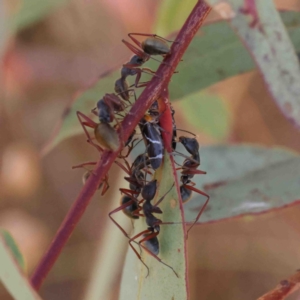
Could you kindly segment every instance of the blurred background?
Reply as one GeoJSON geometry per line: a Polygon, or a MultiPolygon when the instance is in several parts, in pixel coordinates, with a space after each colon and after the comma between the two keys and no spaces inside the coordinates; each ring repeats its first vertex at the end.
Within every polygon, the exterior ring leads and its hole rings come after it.
{"type": "MultiPolygon", "coordinates": [[[[97,81],[100,75],[119,68],[130,56],[130,51],[120,42],[130,32],[153,32],[153,25],[160,16],[161,0],[144,1],[128,0],[73,0],[48,10],[44,17],[21,27],[13,35],[0,26],[1,75],[0,131],[0,226],[8,230],[17,242],[26,260],[28,274],[32,273],[82,187],[82,170],[71,170],[71,166],[87,161],[97,160],[98,154],[94,149],[88,146],[83,135],[78,135],[65,139],[50,151],[45,151],[62,117],[66,115],[78,91],[85,89],[97,81]]],[[[255,299],[272,288],[281,280],[294,273],[300,266],[300,210],[298,206],[254,217],[198,226],[193,229],[188,239],[191,299],[255,299]]],[[[211,135],[190,121],[188,116],[183,114],[184,102],[174,102],[177,126],[197,133],[201,146],[220,143],[251,143],[268,146],[282,146],[300,152],[300,133],[286,120],[270,97],[258,72],[252,71],[244,74],[227,79],[208,88],[207,92],[217,95],[226,117],[218,127],[218,120],[214,119],[214,125],[223,134],[211,135]]],[[[94,267],[107,243],[106,233],[110,225],[107,214],[119,200],[119,195],[113,190],[120,187],[123,175],[117,168],[113,173],[119,173],[120,182],[114,181],[105,197],[96,194],[55,266],[47,278],[40,292],[43,299],[86,299],[94,267]]],[[[118,245],[117,269],[113,275],[102,299],[118,299],[118,295],[123,261],[128,243],[124,238],[118,245]]],[[[6,0],[0,5],[1,15],[11,16],[22,7],[22,0],[6,0]]],[[[276,4],[279,9],[300,10],[300,0],[277,0],[276,4]]],[[[2,286],[0,292],[0,300],[12,299],[2,286]]],[[[181,26],[183,20],[176,20],[175,12],[173,22],[181,26]]],[[[206,22],[214,20],[217,16],[213,12],[206,22]]],[[[288,299],[298,299],[296,294],[288,299]]],[[[188,82],[188,73],[184,77],[188,82]]],[[[90,99],[93,103],[99,99],[90,99]]],[[[112,93],[114,81],[110,88],[112,93]]]]}

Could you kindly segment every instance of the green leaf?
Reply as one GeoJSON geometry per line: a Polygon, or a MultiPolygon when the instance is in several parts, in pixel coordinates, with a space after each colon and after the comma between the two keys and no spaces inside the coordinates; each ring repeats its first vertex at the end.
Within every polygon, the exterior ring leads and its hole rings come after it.
{"type": "Polygon", "coordinates": [[[37,293],[33,290],[29,283],[27,279],[18,266],[15,257],[15,250],[12,251],[11,243],[12,239],[7,232],[2,230],[0,240],[0,279],[3,284],[11,295],[15,300],[41,300],[37,293]]]}
{"type": "MultiPolygon", "coordinates": [[[[177,222],[182,224],[161,225],[161,230],[158,237],[160,245],[160,252],[158,256],[164,262],[174,268],[179,277],[176,277],[172,270],[158,261],[143,250],[142,258],[149,268],[150,272],[149,276],[146,278],[147,271],[145,267],[139,260],[131,248],[128,249],[122,280],[120,295],[121,300],[130,300],[140,299],[144,300],[151,299],[187,299],[185,243],[185,238],[182,223],[182,219],[178,196],[174,186],[166,196],[159,206],[162,210],[163,214],[155,216],[166,222],[177,222]]],[[[159,181],[159,191],[157,196],[157,200],[169,190],[174,183],[174,179],[169,157],[165,154],[164,166],[159,177],[163,178],[159,181]]],[[[132,236],[147,229],[144,216],[134,222],[134,232],[132,236]]],[[[138,246],[137,251],[139,252],[138,246]]]]}
{"type": "MultiPolygon", "coordinates": [[[[229,0],[228,3],[232,8],[235,17],[231,19],[231,24],[246,46],[253,57],[274,100],[283,113],[291,122],[300,127],[300,65],[293,46],[286,31],[272,0],[255,1],[256,8],[258,12],[258,16],[246,14],[242,11],[246,2],[245,0],[229,0]],[[256,25],[251,25],[252,21],[257,19],[256,25]]],[[[214,0],[206,1],[211,5],[217,4],[220,1],[214,0]]],[[[300,20],[298,16],[298,25],[300,20]]]]}
{"type": "Polygon", "coordinates": [[[228,110],[220,98],[216,95],[210,93],[204,92],[199,92],[194,94],[190,94],[182,99],[176,106],[179,111],[183,111],[187,122],[191,124],[193,127],[197,128],[199,132],[203,132],[217,139],[223,139],[228,135],[230,127],[229,116],[228,110]]]}
{"type": "MultiPolygon", "coordinates": [[[[246,214],[257,214],[289,205],[300,199],[300,178],[299,173],[300,157],[294,153],[282,149],[257,147],[248,145],[242,146],[220,146],[203,147],[200,151],[201,159],[201,170],[207,171],[206,175],[195,175],[192,181],[196,183],[196,188],[204,191],[210,195],[210,199],[207,210],[201,216],[199,223],[212,222],[239,216],[246,214]]],[[[186,222],[192,222],[205,201],[205,197],[201,196],[194,192],[194,198],[184,205],[186,222]]],[[[180,144],[177,150],[181,151],[180,144]]]]}
{"type": "Polygon", "coordinates": [[[11,252],[11,253],[21,269],[24,271],[25,271],[25,262],[23,256],[18,247],[15,241],[9,232],[3,229],[0,229],[0,233],[7,246],[11,252]]]}
{"type": "Polygon", "coordinates": [[[10,27],[12,31],[16,31],[21,29],[32,24],[33,23],[38,21],[42,19],[56,8],[68,2],[65,0],[42,0],[44,1],[36,0],[22,0],[20,8],[16,11],[14,15],[12,15],[8,21],[10,27]]]}

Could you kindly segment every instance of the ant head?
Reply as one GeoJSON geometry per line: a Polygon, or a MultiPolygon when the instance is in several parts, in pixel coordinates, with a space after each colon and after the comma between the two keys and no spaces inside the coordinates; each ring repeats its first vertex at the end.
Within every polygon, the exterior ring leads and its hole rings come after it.
{"type": "Polygon", "coordinates": [[[132,56],[130,60],[130,64],[134,64],[141,65],[146,62],[145,58],[143,57],[137,56],[139,55],[135,55],[133,56],[132,56]]]}

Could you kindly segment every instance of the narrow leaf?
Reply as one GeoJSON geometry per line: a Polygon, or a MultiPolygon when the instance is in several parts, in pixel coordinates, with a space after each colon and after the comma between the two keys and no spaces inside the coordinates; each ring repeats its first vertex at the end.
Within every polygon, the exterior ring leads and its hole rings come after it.
{"type": "MultiPolygon", "coordinates": [[[[163,214],[155,216],[166,222],[178,222],[178,224],[161,225],[161,230],[158,237],[160,245],[160,251],[158,255],[161,260],[169,265],[175,270],[179,277],[176,277],[172,270],[158,261],[143,250],[142,258],[151,271],[149,275],[146,279],[147,270],[130,248],[128,250],[125,266],[123,273],[120,295],[120,300],[135,299],[149,300],[156,299],[187,299],[186,270],[185,241],[179,200],[174,186],[159,206],[162,210],[163,214]]],[[[157,176],[162,178],[159,181],[159,191],[154,203],[172,187],[174,180],[170,158],[165,154],[164,166],[161,174],[157,176]]],[[[145,218],[142,217],[134,223],[134,235],[146,229],[145,218]]],[[[137,251],[139,252],[138,246],[137,251]]]]}
{"type": "MultiPolygon", "coordinates": [[[[300,66],[293,46],[286,31],[272,0],[266,0],[262,1],[256,0],[228,0],[227,2],[231,9],[231,24],[247,47],[261,72],[268,89],[272,95],[275,101],[287,119],[288,119],[298,127],[300,127],[300,66]]],[[[209,5],[216,5],[216,7],[220,7],[218,0],[208,0],[209,5]]],[[[223,10],[219,8],[220,13],[224,14],[223,10]]]]}
{"type": "MultiPolygon", "coordinates": [[[[179,73],[173,76],[170,89],[171,95],[171,99],[178,99],[202,89],[226,78],[248,72],[256,67],[254,62],[243,44],[227,22],[223,21],[205,25],[201,29],[199,35],[195,37],[184,56],[183,61],[178,68],[179,73]]],[[[154,32],[164,35],[168,35],[179,28],[176,21],[186,16],[186,7],[188,8],[190,4],[180,0],[175,0],[171,1],[164,1],[161,6],[158,15],[162,17],[157,20],[154,32]]],[[[284,12],[279,13],[297,52],[300,52],[300,12],[284,12]]],[[[277,13],[273,21],[274,8],[269,11],[267,6],[273,1],[255,1],[259,4],[258,9],[260,12],[262,6],[266,8],[263,10],[264,16],[263,23],[268,24],[268,27],[272,28],[273,24],[279,21],[277,13]],[[268,20],[272,18],[272,23],[268,20]]],[[[243,3],[243,0],[231,0],[230,3],[235,6],[239,3],[243,3]]],[[[212,5],[221,2],[216,0],[206,1],[212,5]]],[[[250,16],[244,16],[249,23],[250,16]]],[[[233,26],[239,28],[240,24],[233,26]]],[[[260,41],[255,44],[260,46],[260,41]]],[[[282,33],[282,25],[280,31],[282,33]]],[[[282,45],[286,40],[282,41],[282,45]]]]}
{"type": "Polygon", "coordinates": [[[24,271],[25,269],[25,263],[24,258],[17,245],[15,241],[9,232],[3,229],[0,229],[0,233],[2,237],[10,251],[12,255],[18,264],[20,268],[24,271]]]}
{"type": "Polygon", "coordinates": [[[25,276],[19,268],[14,258],[11,254],[11,248],[7,246],[7,237],[4,233],[5,239],[3,238],[3,232],[0,238],[0,278],[3,284],[11,295],[15,300],[41,300],[37,293],[33,290],[25,276]]]}

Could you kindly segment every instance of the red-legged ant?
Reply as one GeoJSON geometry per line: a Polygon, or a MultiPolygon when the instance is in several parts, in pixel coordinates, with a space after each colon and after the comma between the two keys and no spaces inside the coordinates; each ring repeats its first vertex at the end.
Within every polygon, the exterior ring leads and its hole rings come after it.
{"type": "MultiPolygon", "coordinates": [[[[134,215],[134,212],[140,211],[139,204],[144,201],[139,201],[137,198],[144,186],[145,182],[145,176],[142,170],[150,164],[145,154],[140,154],[135,160],[132,164],[131,168],[125,169],[124,167],[123,170],[130,176],[125,178],[129,183],[129,189],[120,188],[121,194],[125,194],[121,198],[121,205],[109,213],[109,217],[114,223],[122,232],[128,239],[130,237],[121,226],[115,220],[112,215],[122,210],[127,216],[133,219],[137,219],[139,215],[134,215]]],[[[128,165],[127,161],[125,165],[128,165]]]]}
{"type": "MultiPolygon", "coordinates": [[[[145,62],[145,60],[137,55],[133,55],[130,61],[123,65],[122,69],[121,70],[121,79],[119,79],[118,84],[124,80],[129,76],[133,76],[136,75],[135,83],[131,86],[133,86],[137,88],[146,86],[148,82],[140,83],[139,83],[142,73],[145,73],[156,77],[155,72],[148,68],[141,68],[141,67],[145,62]]],[[[125,86],[123,87],[121,88],[125,88],[125,86]]]]}
{"type": "Polygon", "coordinates": [[[86,128],[86,126],[94,129],[94,135],[97,141],[102,147],[111,151],[116,151],[120,146],[119,138],[117,133],[114,129],[109,123],[101,123],[103,122],[97,123],[95,122],[81,112],[77,111],[77,116],[82,127],[83,128],[88,139],[88,142],[98,149],[101,153],[104,150],[98,145],[94,143],[88,132],[86,128]]]}
{"type": "Polygon", "coordinates": [[[180,190],[181,196],[183,203],[185,203],[190,200],[193,191],[197,193],[206,197],[207,198],[204,204],[201,209],[197,215],[195,220],[191,226],[188,230],[188,233],[191,229],[199,219],[201,215],[205,209],[209,201],[210,196],[204,192],[200,190],[194,187],[195,184],[190,180],[197,174],[206,174],[206,172],[197,169],[200,164],[199,145],[196,139],[182,136],[178,138],[179,140],[185,148],[191,155],[191,158],[186,158],[183,164],[181,174],[181,179],[182,185],[180,186],[180,190]]]}
{"type": "MultiPolygon", "coordinates": [[[[85,126],[93,128],[96,140],[105,148],[112,151],[116,151],[120,145],[118,135],[113,127],[109,123],[115,120],[117,123],[117,127],[119,124],[119,120],[115,117],[115,113],[123,112],[126,108],[124,101],[115,94],[105,94],[104,97],[97,102],[98,113],[93,108],[92,112],[99,117],[100,124],[96,123],[89,118],[81,112],[77,112],[77,116],[88,138],[88,142],[95,146],[100,152],[103,149],[101,148],[93,142],[85,126]]],[[[132,139],[134,134],[132,134],[127,141],[125,147],[129,144],[132,139]]],[[[126,92],[133,91],[136,99],[134,90],[131,89],[126,92]]],[[[127,156],[130,154],[128,152],[127,156]]]]}
{"type": "MultiPolygon", "coordinates": [[[[134,236],[129,240],[129,244],[137,256],[147,268],[147,277],[149,273],[149,269],[142,260],[141,256],[133,246],[132,243],[137,241],[135,240],[142,236],[142,239],[138,241],[139,246],[141,247],[149,254],[161,263],[170,268],[178,278],[178,275],[174,269],[169,265],[164,262],[158,257],[159,251],[159,242],[157,237],[160,231],[160,225],[164,224],[162,221],[154,216],[153,213],[157,213],[161,214],[162,212],[158,205],[162,202],[166,195],[170,192],[174,185],[157,201],[154,206],[151,202],[155,196],[157,188],[157,180],[153,180],[145,185],[142,191],[142,196],[145,201],[142,208],[143,214],[139,214],[139,216],[145,216],[148,227],[147,229],[139,233],[134,236]]],[[[141,208],[138,209],[141,210],[141,208]]]]}
{"type": "Polygon", "coordinates": [[[105,94],[103,98],[98,101],[97,104],[98,113],[94,112],[96,108],[92,110],[93,113],[98,116],[100,122],[104,123],[108,123],[112,122],[115,118],[114,112],[115,113],[121,112],[125,110],[126,106],[122,100],[115,94],[105,94]]]}

